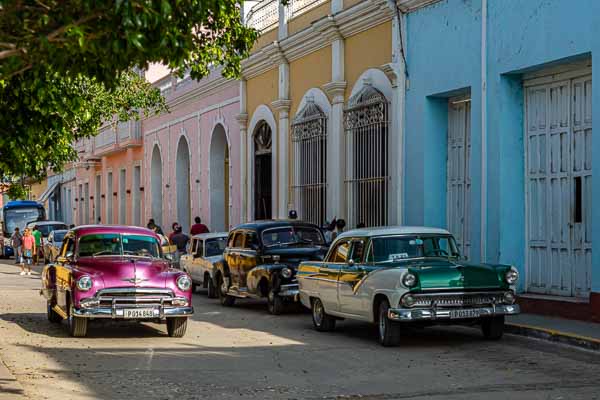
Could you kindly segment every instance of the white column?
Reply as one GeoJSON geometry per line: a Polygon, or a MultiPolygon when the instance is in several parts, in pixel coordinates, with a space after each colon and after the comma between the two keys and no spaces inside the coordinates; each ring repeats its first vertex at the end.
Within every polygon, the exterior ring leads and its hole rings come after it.
{"type": "Polygon", "coordinates": [[[287,218],[289,204],[289,164],[290,160],[289,145],[289,113],[291,101],[286,99],[279,99],[271,104],[274,109],[278,112],[278,143],[274,146],[277,156],[276,164],[277,166],[277,185],[273,187],[277,189],[277,198],[276,203],[273,208],[273,218],[287,218]]]}
{"type": "MultiPolygon", "coordinates": [[[[248,180],[246,164],[247,154],[247,129],[248,115],[245,113],[241,113],[236,117],[239,124],[240,138],[240,210],[240,222],[243,223],[247,221],[247,194],[248,186],[247,184],[248,180]]],[[[245,81],[240,82],[245,84],[245,81]]]]}
{"type": "Polygon", "coordinates": [[[287,23],[286,12],[286,7],[288,6],[284,6],[280,1],[278,7],[278,11],[279,13],[278,24],[278,39],[280,40],[285,39],[288,35],[287,23]]]}
{"type": "MultiPolygon", "coordinates": [[[[329,220],[335,216],[339,218],[346,218],[344,183],[346,177],[345,162],[346,149],[345,149],[343,113],[345,101],[345,92],[346,88],[344,62],[344,53],[345,43],[343,38],[335,26],[330,32],[335,38],[332,42],[331,46],[332,56],[332,82],[322,86],[332,100],[331,121],[331,131],[328,135],[327,152],[328,156],[327,163],[327,212],[326,219],[329,220]]],[[[332,2],[332,12],[334,5],[332,2]]]]}
{"type": "Polygon", "coordinates": [[[332,14],[335,14],[343,10],[343,0],[332,0],[331,5],[331,10],[332,14]]]}

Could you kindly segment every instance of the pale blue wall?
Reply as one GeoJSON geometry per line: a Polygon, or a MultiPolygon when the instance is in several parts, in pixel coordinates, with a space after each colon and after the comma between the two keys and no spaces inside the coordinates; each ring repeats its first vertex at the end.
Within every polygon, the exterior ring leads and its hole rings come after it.
{"type": "MultiPolygon", "coordinates": [[[[488,261],[515,264],[524,275],[525,257],[525,215],[522,71],[539,69],[550,63],[564,62],[600,54],[600,0],[488,0],[487,37],[487,189],[487,235],[486,248],[488,261]]],[[[438,141],[432,145],[431,140],[440,139],[447,135],[439,102],[449,92],[470,87],[472,98],[472,174],[471,223],[473,259],[479,259],[481,212],[481,0],[445,0],[407,15],[407,58],[410,83],[406,101],[405,223],[422,223],[445,226],[445,150],[438,141]]],[[[600,207],[593,207],[594,260],[592,290],[600,291],[600,207]]],[[[600,134],[595,134],[593,141],[593,199],[600,199],[600,134]]],[[[600,85],[593,85],[594,126],[600,126],[600,85]]],[[[600,62],[593,64],[593,76],[600,76],[600,62]]]]}

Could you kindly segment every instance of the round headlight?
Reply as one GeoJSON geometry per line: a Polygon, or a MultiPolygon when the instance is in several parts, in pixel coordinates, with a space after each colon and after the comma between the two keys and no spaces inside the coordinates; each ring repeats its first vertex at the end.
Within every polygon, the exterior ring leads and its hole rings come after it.
{"type": "Polygon", "coordinates": [[[405,296],[402,299],[402,305],[406,307],[412,307],[415,303],[415,298],[411,295],[410,294],[405,296]]]}
{"type": "Polygon", "coordinates": [[[87,291],[91,289],[92,285],[92,281],[91,277],[87,276],[81,276],[77,281],[77,288],[82,291],[87,291]]]}
{"type": "Polygon", "coordinates": [[[292,270],[290,268],[286,267],[282,269],[281,272],[282,277],[288,279],[292,277],[292,270]]]}
{"type": "Polygon", "coordinates": [[[191,279],[186,275],[180,275],[177,279],[176,283],[178,288],[183,291],[185,291],[189,290],[192,284],[191,279]]]}
{"type": "Polygon", "coordinates": [[[513,267],[512,267],[506,272],[505,277],[505,281],[510,285],[512,285],[518,281],[519,275],[518,271],[513,267]]]}
{"type": "Polygon", "coordinates": [[[409,288],[414,287],[417,283],[417,277],[413,274],[409,272],[408,272],[403,276],[402,281],[403,285],[409,288]]]}

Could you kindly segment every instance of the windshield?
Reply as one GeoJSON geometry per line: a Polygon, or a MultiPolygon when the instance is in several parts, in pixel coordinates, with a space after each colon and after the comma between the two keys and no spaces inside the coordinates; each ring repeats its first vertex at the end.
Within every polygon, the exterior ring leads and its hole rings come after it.
{"type": "Polygon", "coordinates": [[[205,243],[205,256],[207,257],[214,256],[222,254],[226,246],[227,238],[223,237],[224,238],[207,239],[205,243]]]}
{"type": "Polygon", "coordinates": [[[54,231],[54,239],[53,239],[55,243],[58,243],[63,241],[65,234],[66,236],[67,231],[54,231]]]}
{"type": "Polygon", "coordinates": [[[286,227],[274,228],[263,231],[262,236],[263,244],[268,247],[271,246],[298,244],[308,244],[323,245],[324,243],[323,235],[319,229],[308,226],[290,226],[286,227]]]}
{"type": "Polygon", "coordinates": [[[33,222],[44,219],[45,214],[43,209],[35,208],[27,207],[29,208],[22,208],[10,209],[4,210],[4,226],[5,234],[12,234],[17,227],[22,231],[28,223],[33,222]]]}
{"type": "Polygon", "coordinates": [[[38,229],[42,234],[43,237],[48,237],[49,233],[55,230],[63,230],[68,228],[68,226],[64,224],[46,224],[44,225],[40,224],[39,226],[38,224],[38,229]]]}
{"type": "Polygon", "coordinates": [[[430,236],[426,237],[394,236],[388,237],[380,237],[371,239],[371,246],[367,258],[367,262],[375,262],[375,263],[400,261],[405,259],[429,257],[450,257],[457,258],[460,256],[453,237],[449,236],[430,236]]]}
{"type": "Polygon", "coordinates": [[[92,234],[84,236],[79,239],[78,256],[83,257],[112,256],[117,255],[130,256],[149,257],[158,258],[160,254],[158,241],[152,236],[128,234],[108,233],[110,234],[92,234]]]}

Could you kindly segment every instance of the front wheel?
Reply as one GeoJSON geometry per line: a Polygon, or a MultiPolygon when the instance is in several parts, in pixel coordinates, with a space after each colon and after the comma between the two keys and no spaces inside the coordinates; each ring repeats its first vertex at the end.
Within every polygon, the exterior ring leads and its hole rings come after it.
{"type": "Polygon", "coordinates": [[[47,303],[47,316],[48,320],[52,323],[60,323],[63,319],[59,314],[54,311],[52,303],[49,300],[47,303]]]}
{"type": "Polygon", "coordinates": [[[384,300],[379,304],[378,323],[378,339],[381,345],[388,347],[395,346],[399,345],[400,341],[400,325],[398,322],[390,320],[388,317],[388,312],[390,307],[388,300],[384,300]]]}
{"type": "Polygon", "coordinates": [[[230,307],[234,305],[235,301],[235,297],[231,296],[230,297],[227,293],[228,288],[225,284],[223,279],[221,275],[219,275],[218,284],[218,294],[220,301],[223,306],[230,307]]]}
{"type": "Polygon", "coordinates": [[[322,303],[320,299],[316,298],[312,301],[311,307],[313,324],[316,330],[321,332],[334,331],[336,323],[336,319],[332,316],[328,315],[325,311],[322,303]]]}
{"type": "Polygon", "coordinates": [[[76,337],[85,337],[87,334],[87,330],[88,322],[87,318],[78,317],[74,315],[74,310],[71,305],[68,322],[69,326],[69,332],[71,336],[76,337]]]}
{"type": "Polygon", "coordinates": [[[498,340],[502,338],[504,330],[504,326],[505,320],[504,316],[497,316],[495,317],[482,319],[481,326],[483,335],[485,339],[492,340],[498,340]]]}
{"type": "Polygon", "coordinates": [[[188,317],[174,317],[172,318],[167,318],[167,332],[169,337],[177,337],[179,338],[184,336],[186,332],[187,327],[187,323],[188,317]]]}
{"type": "Polygon", "coordinates": [[[268,296],[268,310],[270,314],[275,315],[279,315],[283,313],[284,309],[284,299],[272,290],[270,290],[268,296]]]}

